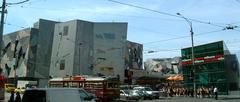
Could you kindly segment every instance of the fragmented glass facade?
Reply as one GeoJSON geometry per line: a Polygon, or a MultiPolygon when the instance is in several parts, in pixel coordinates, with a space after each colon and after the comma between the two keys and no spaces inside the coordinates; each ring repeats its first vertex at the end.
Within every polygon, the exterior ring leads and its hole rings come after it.
{"type": "Polygon", "coordinates": [[[194,47],[194,65],[193,67],[192,60],[192,52],[191,47],[187,48],[181,50],[182,58],[182,64],[184,80],[184,86],[188,88],[193,88],[194,82],[196,83],[196,88],[202,88],[202,87],[206,88],[210,88],[216,86],[218,87],[220,95],[221,94],[228,94],[229,86],[227,69],[229,68],[227,63],[226,62],[227,59],[225,57],[229,52],[226,48],[223,41],[218,41],[220,42],[216,42],[208,44],[197,46],[194,47]]]}

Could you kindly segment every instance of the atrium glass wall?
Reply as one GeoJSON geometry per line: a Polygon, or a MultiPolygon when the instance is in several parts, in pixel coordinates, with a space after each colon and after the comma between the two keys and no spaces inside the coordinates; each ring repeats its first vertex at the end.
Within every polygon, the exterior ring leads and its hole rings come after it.
{"type": "MultiPolygon", "coordinates": [[[[221,42],[217,42],[205,45],[202,45],[194,47],[194,56],[195,58],[199,58],[208,56],[212,56],[222,54],[224,54],[223,44],[222,40],[221,42]]],[[[182,58],[182,60],[187,59],[191,59],[192,57],[192,53],[191,46],[190,48],[186,48],[181,50],[182,58]]]]}
{"type": "Polygon", "coordinates": [[[223,46],[224,46],[223,40],[218,42],[210,43],[211,44],[202,45],[194,47],[194,57],[195,55],[194,62],[195,66],[193,68],[192,63],[192,57],[191,46],[190,48],[186,48],[181,50],[182,58],[182,64],[184,80],[184,86],[188,88],[193,88],[194,80],[195,79],[196,84],[196,88],[211,88],[215,86],[217,86],[219,90],[219,94],[228,94],[228,84],[226,78],[227,73],[226,73],[225,69],[224,52],[225,50],[223,46]],[[195,71],[197,73],[194,73],[194,69],[195,71]]]}

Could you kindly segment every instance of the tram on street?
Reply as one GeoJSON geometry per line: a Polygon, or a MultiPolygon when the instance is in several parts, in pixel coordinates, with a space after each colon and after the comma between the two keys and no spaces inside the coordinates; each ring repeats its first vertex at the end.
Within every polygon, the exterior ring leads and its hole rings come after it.
{"type": "Polygon", "coordinates": [[[53,78],[50,80],[49,81],[49,87],[60,87],[77,88],[83,88],[88,92],[96,95],[96,96],[99,100],[101,102],[109,101],[117,99],[121,98],[120,97],[120,92],[119,83],[120,85],[118,78],[114,77],[101,77],[83,76],[72,76],[74,77],[69,76],[71,77],[57,78],[53,78]]]}

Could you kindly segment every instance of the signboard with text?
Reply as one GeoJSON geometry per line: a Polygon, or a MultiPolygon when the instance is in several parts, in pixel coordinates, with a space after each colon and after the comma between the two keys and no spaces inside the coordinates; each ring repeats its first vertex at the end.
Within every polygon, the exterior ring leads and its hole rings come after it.
{"type": "MultiPolygon", "coordinates": [[[[200,63],[205,63],[219,61],[224,60],[224,55],[220,54],[219,55],[211,56],[207,56],[198,58],[194,58],[194,62],[195,64],[200,63]]],[[[183,64],[181,65],[187,65],[192,64],[192,59],[185,59],[184,60],[183,59],[181,63],[183,64]]]]}

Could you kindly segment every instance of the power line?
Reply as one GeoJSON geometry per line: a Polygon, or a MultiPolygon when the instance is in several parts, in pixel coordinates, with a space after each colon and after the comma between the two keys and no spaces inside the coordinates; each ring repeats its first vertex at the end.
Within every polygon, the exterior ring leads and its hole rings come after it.
{"type": "MultiPolygon", "coordinates": [[[[181,18],[181,17],[174,14],[172,14],[168,13],[155,10],[143,7],[131,4],[129,4],[117,1],[113,0],[108,0],[108,1],[116,3],[123,5],[125,5],[137,8],[145,10],[150,11],[161,14],[174,17],[181,18]]],[[[194,21],[200,23],[206,24],[218,27],[225,28],[225,26],[222,26],[214,24],[210,22],[201,21],[196,19],[188,18],[189,20],[194,21]]]]}
{"type": "MultiPolygon", "coordinates": [[[[156,10],[154,10],[142,7],[133,5],[120,2],[113,0],[108,0],[114,2],[115,2],[126,5],[135,7],[148,10],[159,13],[167,15],[176,17],[181,18],[179,16],[167,13],[158,11],[156,10]]],[[[190,20],[203,23],[208,24],[212,24],[209,22],[205,22],[198,20],[192,19],[188,19],[190,20]]],[[[65,10],[67,9],[65,9],[47,9],[50,10],[58,10],[56,11],[62,10],[60,11],[65,10]]],[[[224,29],[231,30],[227,28],[229,26],[226,27],[224,26],[220,26],[224,29]]],[[[138,16],[129,16],[127,17],[131,17],[140,18],[138,16]]],[[[47,8],[45,8],[34,8],[37,9],[42,9],[40,10],[45,9],[47,8]]],[[[25,8],[27,7],[21,6],[21,8],[25,8]]],[[[233,29],[231,29],[237,31],[239,30],[233,29]]],[[[124,15],[119,15],[122,16],[126,16],[124,15]]],[[[103,14],[106,15],[106,13],[103,14]]],[[[68,9],[71,10],[73,9],[68,9]]],[[[29,8],[28,6],[27,8],[29,8]]],[[[185,38],[184,36],[183,38],[185,38]]]]}
{"type": "Polygon", "coordinates": [[[47,0],[32,0],[28,3],[30,4],[38,2],[42,2],[47,0]]]}
{"type": "MultiPolygon", "coordinates": [[[[178,48],[176,49],[164,49],[150,50],[143,50],[146,52],[143,54],[150,54],[164,52],[177,52],[181,51],[182,48],[178,48]]],[[[231,49],[229,49],[229,51],[234,51],[231,49]]],[[[230,48],[234,48],[232,47],[227,47],[230,48]]],[[[235,48],[236,48],[236,47],[235,46],[235,48]]],[[[240,50],[240,49],[239,48],[239,50],[240,50]]],[[[199,54],[199,53],[198,52],[198,54],[199,54]]]]}
{"type": "Polygon", "coordinates": [[[4,25],[12,26],[21,28],[25,28],[25,27],[13,24],[9,23],[7,23],[8,13],[6,13],[6,16],[4,21],[4,25]]]}
{"type": "Polygon", "coordinates": [[[26,0],[24,1],[13,3],[6,3],[6,5],[16,5],[24,3],[29,1],[30,0],[26,0]]]}
{"type": "MultiPolygon", "coordinates": [[[[156,19],[159,17],[148,17],[140,16],[126,15],[116,14],[102,13],[104,15],[108,14],[109,15],[123,16],[127,17],[142,18],[156,18],[156,19]]],[[[189,20],[195,21],[200,23],[209,24],[221,27],[224,29],[227,27],[223,26],[222,26],[210,23],[211,22],[206,22],[194,19],[189,18],[189,20]]],[[[30,8],[43,10],[44,9],[49,10],[49,9],[43,8],[39,7],[41,8],[37,7],[27,7],[21,6],[21,8],[30,8]]],[[[154,12],[159,12],[157,13],[161,12],[159,13],[169,14],[167,15],[172,16],[180,18],[182,18],[176,15],[166,13],[154,10],[154,12]]],[[[67,10],[71,10],[72,13],[72,9],[50,9],[52,10],[60,11],[67,10]]],[[[172,21],[174,19],[167,19],[168,21],[172,21]]],[[[179,21],[184,21],[182,20],[176,20],[179,21]]],[[[109,1],[113,1],[115,0],[111,0],[109,1]]],[[[144,8],[142,7],[141,7],[142,9],[144,8]]],[[[149,10],[151,10],[150,8],[149,10]]],[[[95,13],[94,11],[93,13],[95,13]]]]}
{"type": "MultiPolygon", "coordinates": [[[[180,50],[181,53],[182,48],[177,48],[179,49],[170,49],[158,50],[152,51],[154,50],[150,50],[143,54],[151,55],[150,54],[164,52],[171,52],[169,51],[174,52],[179,52],[176,50],[180,50]],[[150,53],[149,54],[149,52],[150,52],[150,53]]],[[[223,50],[212,50],[214,51],[202,52],[195,53],[195,55],[199,55],[209,53],[221,51],[223,50]]],[[[236,50],[233,51],[240,51],[240,49],[236,50]]],[[[232,51],[231,49],[230,51],[232,51]]],[[[190,54],[189,56],[191,56],[190,54]]]]}
{"type": "MultiPolygon", "coordinates": [[[[161,40],[155,41],[144,43],[142,43],[146,45],[149,44],[156,43],[168,41],[179,39],[190,37],[190,35],[184,35],[186,36],[182,36],[168,39],[161,40]]],[[[223,29],[221,30],[217,30],[206,32],[196,34],[193,36],[205,35],[206,34],[220,32],[225,30],[223,29]]]]}
{"type": "MultiPolygon", "coordinates": [[[[147,18],[156,18],[157,20],[157,17],[153,17],[139,16],[126,15],[116,14],[110,14],[111,15],[122,16],[131,17],[138,18],[142,17],[147,18]]],[[[135,27],[133,28],[142,29],[140,30],[144,29],[146,31],[154,33],[159,33],[161,32],[153,31],[148,29],[135,27]]],[[[27,7],[21,6],[21,8],[29,8],[38,9],[42,10],[46,8],[32,7],[27,7]]],[[[61,11],[67,9],[51,9],[52,10],[61,11]]],[[[169,35],[177,36],[178,35],[170,34],[166,34],[169,35]]],[[[101,13],[105,15],[108,14],[109,15],[109,13],[101,13]]],[[[179,16],[174,15],[174,16],[179,17],[179,16]]],[[[67,10],[71,10],[73,9],[68,9],[67,10]]],[[[184,21],[182,20],[177,20],[180,21],[184,21]]],[[[187,36],[182,37],[184,38],[187,36]]],[[[48,8],[47,10],[49,10],[48,8]]]]}
{"type": "MultiPolygon", "coordinates": [[[[162,33],[154,30],[141,27],[138,27],[129,25],[129,27],[133,28],[134,29],[141,30],[145,32],[153,33],[158,34],[162,34],[163,35],[162,33]]],[[[170,34],[164,34],[165,35],[178,36],[180,35],[170,34]]]]}
{"type": "MultiPolygon", "coordinates": [[[[150,50],[143,50],[148,54],[154,53],[165,52],[173,51],[176,52],[177,50],[181,50],[183,48],[179,48],[175,49],[164,49],[150,50]]],[[[234,39],[236,40],[232,39],[234,40],[225,41],[225,45],[226,43],[227,45],[240,43],[240,40],[238,39],[234,39]]],[[[238,48],[240,47],[236,47],[234,48],[238,48]]],[[[230,47],[229,45],[228,47],[230,47]]],[[[233,48],[232,46],[231,48],[233,48]]],[[[232,51],[231,49],[230,51],[232,51]]]]}
{"type": "MultiPolygon", "coordinates": [[[[182,48],[178,48],[176,49],[165,49],[151,50],[145,50],[146,53],[149,54],[153,53],[166,52],[174,51],[175,52],[179,50],[182,50],[182,48]]],[[[203,53],[196,53],[198,54],[202,54],[206,52],[201,52],[203,53]]],[[[231,48],[233,48],[232,46],[231,48]]],[[[216,49],[215,51],[217,51],[216,49]]],[[[212,50],[211,52],[213,52],[212,50]]],[[[239,48],[239,50],[240,50],[240,49],[239,48]]]]}
{"type": "MultiPolygon", "coordinates": [[[[221,51],[223,50],[211,50],[213,51],[204,52],[196,53],[194,50],[195,54],[195,55],[199,55],[209,53],[221,51]]],[[[179,48],[180,49],[176,49],[168,50],[168,51],[181,50],[179,51],[183,50],[179,48]]],[[[159,51],[155,51],[157,52],[161,52],[161,50],[159,51]]],[[[187,55],[190,56],[192,55],[187,55]]],[[[167,51],[167,50],[166,49],[166,51],[167,51]]]]}
{"type": "Polygon", "coordinates": [[[21,28],[25,28],[25,27],[13,24],[5,22],[4,24],[11,26],[13,26],[21,28]]]}
{"type": "Polygon", "coordinates": [[[178,50],[181,50],[181,48],[176,48],[178,49],[164,49],[150,50],[144,50],[145,52],[149,54],[159,52],[165,52],[174,51],[174,52],[178,50]]]}
{"type": "MultiPolygon", "coordinates": [[[[162,12],[159,13],[163,13],[166,14],[170,16],[179,17],[179,16],[166,13],[162,12]]],[[[183,36],[179,38],[184,38],[188,36],[183,36]]],[[[110,0],[108,1],[112,1],[116,2],[118,1],[110,0]]],[[[146,8],[141,7],[139,8],[144,9],[146,8]]],[[[155,10],[154,10],[154,12],[160,12],[155,10]]],[[[44,9],[42,8],[36,8],[39,9],[44,9]]],[[[132,5],[127,4],[130,6],[132,6],[132,5]]],[[[148,9],[146,10],[150,10],[152,9],[148,9]]],[[[135,16],[133,17],[137,17],[139,16],[135,16]]],[[[136,6],[137,7],[138,7],[140,6],[136,6]]],[[[207,22],[208,23],[209,25],[209,22],[207,22]]],[[[133,4],[134,8],[135,6],[134,6],[133,4]]],[[[191,20],[193,20],[192,18],[191,20]]],[[[225,26],[224,28],[226,28],[225,26]]],[[[174,37],[173,39],[175,39],[174,37]]],[[[176,39],[178,39],[177,37],[176,39]]],[[[125,3],[124,2],[124,4],[125,4],[125,3]]],[[[23,9],[23,6],[22,7],[23,9]]],[[[58,10],[59,10],[59,9],[58,8],[58,10]]],[[[205,23],[206,23],[206,22],[205,21],[205,23]]],[[[210,23],[210,24],[211,24],[212,23],[210,23]]],[[[222,27],[223,27],[223,26],[222,25],[222,27]]],[[[169,34],[168,33],[168,35],[169,35],[169,34]]],[[[151,42],[150,41],[150,43],[151,43],[151,42]]]]}
{"type": "Polygon", "coordinates": [[[176,17],[179,17],[177,15],[168,13],[155,10],[143,7],[134,5],[121,2],[113,0],[108,0],[108,1],[120,4],[129,6],[137,8],[146,10],[158,13],[165,15],[176,17]]]}
{"type": "MultiPolygon", "coordinates": [[[[159,41],[152,42],[152,43],[156,43],[168,41],[179,39],[190,37],[190,34],[189,36],[175,37],[177,38],[167,39],[159,41]]],[[[207,34],[219,32],[223,31],[225,30],[217,30],[213,31],[206,32],[195,34],[195,36],[198,36],[207,34]]],[[[149,49],[159,47],[159,45],[155,46],[149,46],[147,47],[145,46],[148,50],[149,49]]],[[[228,44],[229,44],[229,43],[228,42],[228,44]]]]}
{"type": "Polygon", "coordinates": [[[6,13],[6,16],[4,22],[5,25],[18,27],[21,28],[25,28],[25,27],[17,25],[11,24],[12,23],[7,23],[8,13],[6,13]]]}
{"type": "MultiPolygon", "coordinates": [[[[118,16],[127,17],[138,19],[149,19],[147,20],[152,19],[159,19],[159,18],[164,20],[171,21],[175,21],[173,22],[180,21],[184,21],[182,20],[176,19],[166,18],[156,17],[142,16],[131,15],[127,15],[112,13],[103,13],[97,12],[97,14],[104,15],[104,16],[108,15],[120,17],[118,16]]],[[[65,10],[67,12],[73,12],[73,9],[66,9],[52,8],[49,9],[40,7],[30,7],[20,6],[20,8],[29,8],[39,10],[49,10],[47,11],[51,10],[56,11],[61,11],[65,10]]],[[[96,12],[92,11],[79,11],[82,12],[91,13],[96,14],[96,12]]]]}
{"type": "MultiPolygon", "coordinates": [[[[231,40],[227,41],[225,39],[225,43],[228,44],[233,44],[234,43],[235,44],[240,42],[239,40],[237,41],[236,42],[236,38],[235,40],[233,40],[229,41],[231,40]]],[[[204,33],[200,33],[196,35],[199,36],[204,34],[207,34],[217,32],[221,32],[219,31],[210,31],[212,32],[204,33]]],[[[146,47],[145,50],[146,48],[149,49],[159,47],[159,44],[158,46],[154,46],[146,47]]],[[[163,51],[168,51],[166,49],[163,51]]],[[[150,50],[148,51],[152,51],[154,50],[150,50]]]]}

